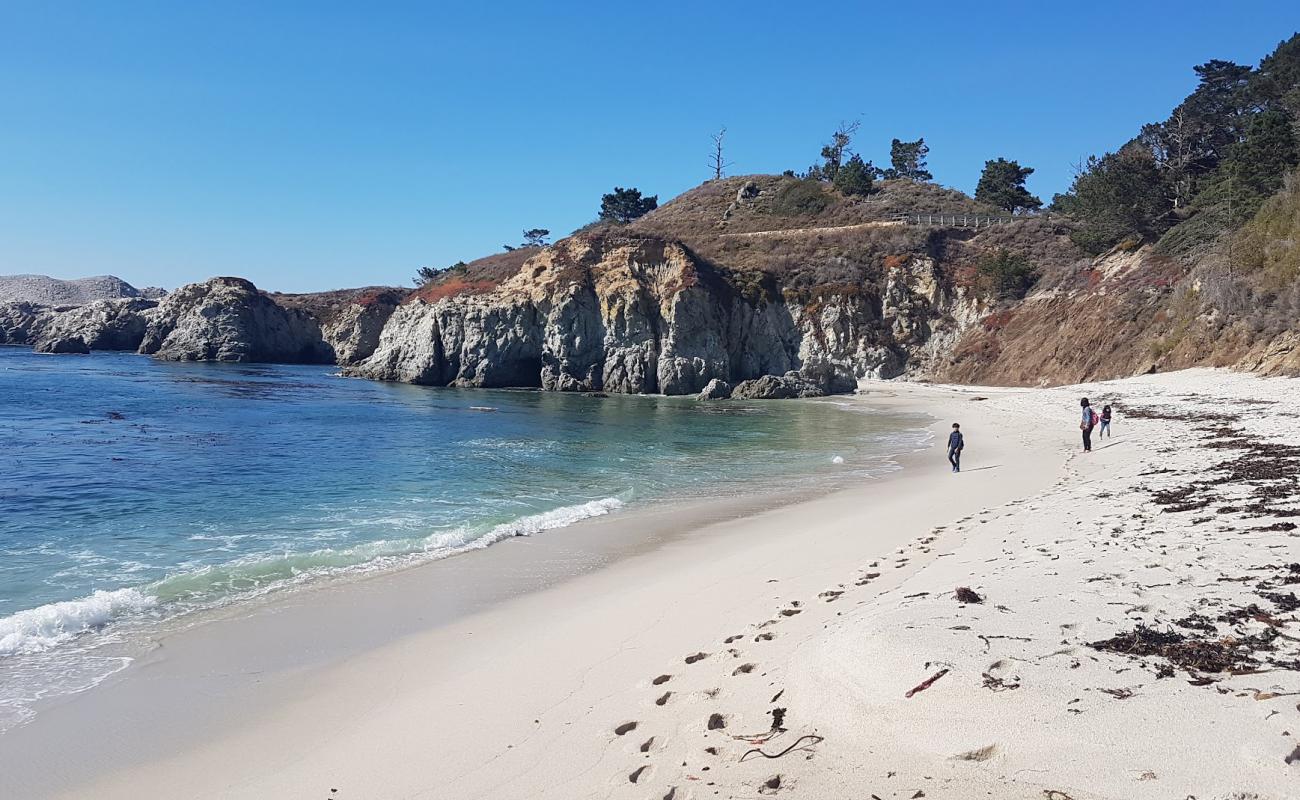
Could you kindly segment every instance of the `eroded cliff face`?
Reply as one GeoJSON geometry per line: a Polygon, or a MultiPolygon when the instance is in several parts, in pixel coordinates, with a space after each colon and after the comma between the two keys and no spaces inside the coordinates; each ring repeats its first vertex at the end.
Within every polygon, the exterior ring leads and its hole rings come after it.
{"type": "Polygon", "coordinates": [[[372,356],[346,370],[351,375],[432,385],[537,387],[548,390],[634,393],[697,394],[715,379],[731,383],[792,371],[827,391],[846,391],[861,377],[891,377],[924,371],[943,341],[953,340],[980,315],[980,304],[947,284],[933,260],[922,256],[902,260],[891,269],[883,292],[854,286],[804,299],[781,292],[765,297],[745,297],[721,275],[677,243],[653,238],[579,235],[565,240],[529,259],[519,273],[491,291],[408,302],[390,316],[372,356]]]}
{"type": "Polygon", "coordinates": [[[166,360],[189,361],[328,363],[334,359],[332,349],[324,342],[319,323],[311,315],[297,309],[284,308],[259,292],[251,282],[239,278],[221,277],[183,287],[168,295],[160,302],[143,335],[138,351],[166,360]]]}

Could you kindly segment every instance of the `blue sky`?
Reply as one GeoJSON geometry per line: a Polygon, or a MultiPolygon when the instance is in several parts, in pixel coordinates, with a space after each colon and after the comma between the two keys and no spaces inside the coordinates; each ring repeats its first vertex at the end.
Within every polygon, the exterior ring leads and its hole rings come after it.
{"type": "Polygon", "coordinates": [[[1144,122],[1159,120],[1194,86],[1193,65],[1217,57],[1253,64],[1300,27],[1300,4],[1289,2],[1190,3],[786,3],[415,3],[65,2],[0,0],[0,274],[34,272],[66,277],[113,273],[137,285],[174,286],[218,274],[247,276],[264,288],[292,291],[407,282],[420,265],[442,266],[497,251],[532,226],[564,234],[596,217],[600,194],[617,184],[670,198],[707,178],[708,134],[724,124],[734,174],[806,168],[839,120],[862,120],[855,148],[878,163],[887,162],[889,139],[926,137],[936,181],[972,192],[984,160],[1002,155],[1037,169],[1028,185],[1046,200],[1069,185],[1072,163],[1125,142],[1144,122]]]}

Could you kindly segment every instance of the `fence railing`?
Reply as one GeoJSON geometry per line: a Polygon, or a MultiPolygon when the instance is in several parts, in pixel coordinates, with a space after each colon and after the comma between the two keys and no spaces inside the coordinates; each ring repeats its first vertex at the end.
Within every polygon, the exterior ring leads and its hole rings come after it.
{"type": "Polygon", "coordinates": [[[1011,223],[1020,219],[1012,216],[999,216],[971,214],[925,213],[900,213],[893,216],[894,220],[906,224],[933,227],[947,227],[979,229],[995,225],[1011,223]]]}

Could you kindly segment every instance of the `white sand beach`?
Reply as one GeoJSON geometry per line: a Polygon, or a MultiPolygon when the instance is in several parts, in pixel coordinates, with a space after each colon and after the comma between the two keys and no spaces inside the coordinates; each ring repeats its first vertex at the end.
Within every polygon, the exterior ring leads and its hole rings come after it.
{"type": "Polygon", "coordinates": [[[850,489],[748,514],[726,504],[677,516],[611,518],[372,580],[329,588],[176,633],[146,660],[96,690],[66,699],[0,740],[0,797],[368,798],[973,798],[1283,798],[1300,796],[1299,543],[1292,523],[1300,449],[1300,381],[1200,370],[1077,387],[1019,390],[871,383],[855,401],[933,414],[935,443],[891,475],[850,489]],[[536,554],[581,547],[584,527],[642,525],[637,543],[568,577],[552,581],[536,554]],[[1113,437],[1080,454],[1077,398],[1118,404],[1113,437]],[[950,474],[941,448],[951,421],[960,421],[968,442],[961,475],[950,474]],[[428,590],[461,580],[465,604],[442,618],[429,613],[428,590]],[[486,592],[487,569],[510,571],[509,591],[486,592]],[[958,587],[969,587],[983,602],[958,602],[958,587]],[[1090,646],[1118,636],[1111,650],[1090,646]]]}

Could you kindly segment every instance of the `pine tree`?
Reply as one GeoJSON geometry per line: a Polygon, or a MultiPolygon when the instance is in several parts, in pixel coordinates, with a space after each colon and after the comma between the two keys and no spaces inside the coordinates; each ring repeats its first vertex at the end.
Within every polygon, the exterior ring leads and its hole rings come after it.
{"type": "Polygon", "coordinates": [[[615,187],[613,192],[602,196],[601,208],[599,214],[599,219],[625,223],[629,222],[657,208],[658,204],[657,195],[643,198],[639,189],[615,187]]]}
{"type": "Polygon", "coordinates": [[[923,138],[910,142],[905,142],[895,138],[891,144],[891,168],[885,171],[884,175],[888,178],[900,178],[920,182],[932,181],[933,176],[926,168],[926,160],[929,150],[923,138]]]}
{"type": "Polygon", "coordinates": [[[1034,172],[1033,168],[1021,167],[1016,161],[1009,161],[1003,158],[986,161],[986,163],[976,189],[975,199],[1006,210],[1012,213],[1022,210],[1036,210],[1042,206],[1042,200],[1029,193],[1023,184],[1028,176],[1034,172]]]}

